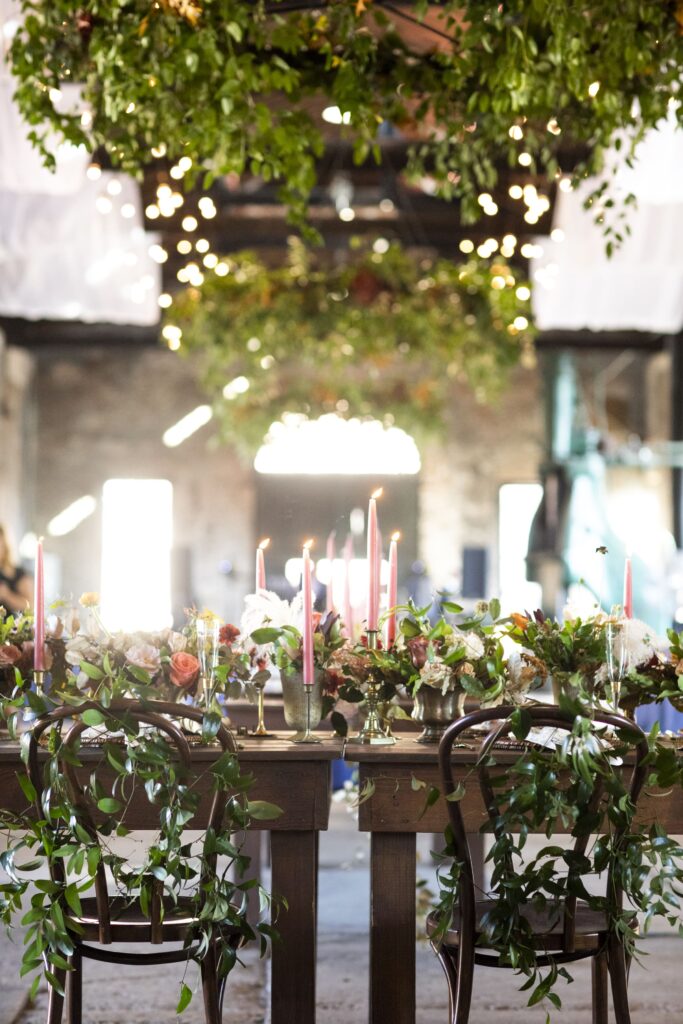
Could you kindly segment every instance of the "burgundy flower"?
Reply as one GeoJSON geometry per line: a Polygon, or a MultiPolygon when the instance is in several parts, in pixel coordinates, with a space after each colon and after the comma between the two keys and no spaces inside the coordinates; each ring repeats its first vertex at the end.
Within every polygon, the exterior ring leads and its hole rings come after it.
{"type": "Polygon", "coordinates": [[[427,660],[427,649],[429,642],[428,638],[423,636],[418,636],[407,640],[406,645],[409,649],[412,662],[415,668],[419,670],[423,668],[427,660]]]}
{"type": "Polygon", "coordinates": [[[231,624],[227,623],[220,628],[219,635],[220,643],[226,646],[231,646],[234,641],[239,637],[240,633],[239,628],[231,624]]]}

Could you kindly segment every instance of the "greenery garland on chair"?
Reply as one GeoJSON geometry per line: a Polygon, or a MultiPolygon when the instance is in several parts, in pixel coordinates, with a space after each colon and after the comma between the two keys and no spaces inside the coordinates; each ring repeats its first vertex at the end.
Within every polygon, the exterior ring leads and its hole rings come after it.
{"type": "Polygon", "coordinates": [[[350,252],[341,263],[316,262],[300,242],[292,242],[287,263],[271,269],[256,254],[241,252],[224,261],[230,271],[223,277],[210,272],[200,287],[191,286],[176,296],[163,332],[172,347],[201,354],[206,388],[212,397],[225,439],[252,450],[260,445],[270,425],[288,412],[314,417],[334,411],[345,416],[378,418],[419,435],[441,432],[450,415],[454,381],[466,381],[481,401],[501,390],[508,370],[523,356],[532,357],[529,292],[518,272],[502,258],[487,260],[474,256],[461,264],[410,253],[396,244],[373,251],[365,248],[350,252]]]}
{"type": "MultiPolygon", "coordinates": [[[[351,0],[293,5],[249,0],[21,0],[26,17],[11,47],[12,69],[17,78],[16,100],[47,162],[54,163],[52,134],[93,150],[103,146],[117,165],[135,174],[157,155],[176,161],[184,156],[211,175],[248,172],[283,182],[282,194],[295,220],[301,224],[324,142],[318,112],[321,101],[337,106],[359,162],[372,153],[381,161],[378,125],[385,124],[414,142],[409,168],[414,179],[429,175],[442,195],[461,197],[468,216],[479,216],[478,194],[495,186],[501,164],[552,178],[573,168],[576,177],[600,170],[604,150],[620,138],[626,149],[667,116],[669,101],[677,98],[683,55],[683,6],[674,0],[597,0],[575,5],[559,0],[508,0],[503,4],[449,0],[436,6],[420,0],[409,10],[374,0],[351,0]],[[82,99],[73,107],[60,92],[67,83],[82,83],[82,99]]],[[[675,114],[683,123],[683,106],[675,114]]]]}

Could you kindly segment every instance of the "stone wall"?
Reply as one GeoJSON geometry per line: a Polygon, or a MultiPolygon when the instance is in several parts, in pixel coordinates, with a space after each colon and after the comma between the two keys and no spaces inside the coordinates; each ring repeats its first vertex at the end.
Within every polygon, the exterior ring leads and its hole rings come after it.
{"type": "MultiPolygon", "coordinates": [[[[112,477],[164,477],[173,483],[178,604],[194,600],[231,619],[239,614],[242,597],[252,586],[254,536],[254,471],[226,447],[211,447],[212,429],[210,424],[176,449],[165,448],[160,437],[165,429],[204,400],[193,379],[190,364],[161,349],[118,349],[97,347],[56,353],[45,350],[40,357],[37,385],[40,443],[37,482],[37,529],[43,532],[49,519],[79,497],[88,493],[100,500],[103,482],[112,477]],[[221,562],[233,563],[233,573],[226,576],[218,569],[221,562]]],[[[419,552],[436,586],[458,585],[463,544],[487,546],[491,555],[487,592],[497,587],[496,560],[498,489],[503,482],[536,480],[542,434],[541,413],[535,401],[536,373],[521,370],[499,406],[481,407],[466,390],[455,394],[452,438],[446,446],[437,445],[424,452],[420,489],[419,552]]],[[[95,589],[99,586],[101,521],[99,511],[67,536],[47,539],[47,550],[57,558],[62,574],[55,584],[65,594],[95,589]]]]}

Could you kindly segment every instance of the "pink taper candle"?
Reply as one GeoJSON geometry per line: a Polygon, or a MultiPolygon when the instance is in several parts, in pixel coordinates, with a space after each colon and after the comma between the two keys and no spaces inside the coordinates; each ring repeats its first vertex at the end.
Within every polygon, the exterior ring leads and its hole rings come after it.
{"type": "Polygon", "coordinates": [[[334,570],[334,563],[336,554],[335,547],[335,543],[336,531],[332,530],[327,538],[326,553],[329,569],[329,581],[326,588],[326,612],[334,612],[333,584],[334,570]]]}
{"type": "Polygon", "coordinates": [[[353,611],[351,601],[351,564],[353,557],[353,539],[351,535],[348,535],[344,549],[344,590],[343,594],[344,610],[343,617],[346,637],[352,638],[354,630],[353,617],[353,611]]]}
{"type": "Polygon", "coordinates": [[[44,655],[45,631],[44,588],[43,542],[41,537],[37,543],[35,561],[34,604],[34,670],[43,672],[45,668],[44,655]]]}
{"type": "Polygon", "coordinates": [[[624,587],[623,604],[624,616],[629,619],[633,618],[632,567],[631,557],[625,558],[624,575],[624,587]]]}
{"type": "Polygon", "coordinates": [[[380,588],[379,577],[379,543],[376,499],[381,496],[382,488],[373,493],[369,501],[367,533],[368,590],[367,627],[368,632],[376,632],[378,627],[379,599],[380,588]]]}
{"type": "Polygon", "coordinates": [[[270,538],[266,538],[260,542],[256,551],[255,588],[256,592],[266,589],[266,579],[264,551],[268,546],[270,542],[270,538]]]}
{"type": "Polygon", "coordinates": [[[397,544],[400,537],[400,532],[395,532],[391,538],[389,557],[388,609],[388,615],[386,625],[386,648],[393,646],[396,636],[396,614],[394,610],[397,604],[398,582],[398,559],[397,544]]]}
{"type": "Polygon", "coordinates": [[[313,633],[312,570],[310,552],[311,541],[307,541],[303,549],[303,579],[302,583],[303,595],[303,686],[313,686],[314,682],[313,633]]]}

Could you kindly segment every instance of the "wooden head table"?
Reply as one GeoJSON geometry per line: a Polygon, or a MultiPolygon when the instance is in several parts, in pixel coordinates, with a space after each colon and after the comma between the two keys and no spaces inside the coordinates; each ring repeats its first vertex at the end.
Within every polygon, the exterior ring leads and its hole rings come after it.
{"type": "MultiPolygon", "coordinates": [[[[331,762],[341,756],[341,740],[329,734],[319,745],[294,745],[285,738],[257,739],[238,736],[240,765],[255,776],[248,798],[268,801],[279,806],[283,812],[276,820],[254,821],[252,828],[270,832],[272,875],[272,890],[287,899],[289,909],[281,912],[277,926],[282,941],[272,944],[271,1024],[315,1024],[315,990],[318,848],[319,832],[328,828],[331,793],[331,762]]],[[[0,807],[18,814],[31,811],[17,780],[17,774],[23,771],[18,743],[0,742],[0,807]]],[[[132,828],[157,827],[149,824],[153,809],[143,794],[139,802],[132,801],[126,816],[126,824],[132,828]]],[[[208,763],[217,756],[217,748],[199,747],[192,752],[196,761],[208,763]]],[[[101,759],[101,750],[83,748],[81,757],[84,764],[101,759]]],[[[206,789],[210,793],[211,777],[207,773],[206,789]]]]}
{"type": "MultiPolygon", "coordinates": [[[[412,777],[441,789],[436,746],[425,746],[404,735],[393,746],[375,747],[349,742],[345,748],[346,760],[359,763],[359,782],[361,790],[366,783],[374,783],[374,793],[359,806],[359,830],[371,833],[370,946],[370,1024],[415,1024],[416,868],[416,833],[442,833],[447,823],[446,801],[442,797],[424,813],[427,789],[412,789],[412,777]]],[[[637,821],[657,822],[673,835],[683,835],[683,789],[679,788],[667,794],[650,794],[646,786],[639,800],[637,821]]],[[[472,845],[483,840],[479,830],[486,817],[475,775],[467,785],[466,794],[460,804],[472,845]]],[[[464,779],[475,763],[477,750],[455,749],[453,755],[455,780],[464,779]]],[[[514,762],[521,754],[495,749],[497,763],[514,762]]]]}

